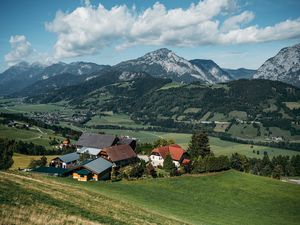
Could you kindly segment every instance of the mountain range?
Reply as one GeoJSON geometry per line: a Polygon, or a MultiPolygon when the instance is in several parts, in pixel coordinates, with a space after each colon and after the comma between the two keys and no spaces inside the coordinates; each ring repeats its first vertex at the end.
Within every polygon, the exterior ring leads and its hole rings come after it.
{"type": "Polygon", "coordinates": [[[61,78],[59,82],[63,84],[67,80],[61,74],[71,74],[74,76],[71,78],[82,80],[77,77],[87,75],[105,68],[110,67],[106,65],[98,65],[94,63],[84,62],[76,62],[68,64],[61,62],[53,64],[48,66],[38,63],[30,64],[26,62],[22,62],[9,68],[0,75],[0,95],[5,95],[14,93],[22,90],[37,82],[45,80],[44,82],[53,81],[49,78],[56,77],[55,79],[61,78]]]}
{"type": "Polygon", "coordinates": [[[294,46],[282,49],[277,55],[267,60],[257,71],[243,68],[237,69],[224,69],[217,65],[214,61],[205,59],[199,59],[187,60],[177,55],[171,50],[164,48],[150,52],[139,58],[122,62],[113,66],[96,64],[87,62],[74,62],[69,64],[60,62],[48,66],[38,63],[31,64],[22,62],[9,68],[0,75],[0,95],[5,95],[24,96],[43,93],[50,91],[55,91],[61,88],[82,84],[99,76],[109,72],[121,71],[123,75],[119,74],[121,80],[132,79],[139,76],[143,73],[156,77],[170,79],[174,82],[185,83],[199,82],[203,84],[212,84],[228,82],[232,80],[245,78],[266,79],[282,81],[296,86],[300,86],[300,44],[294,46]]]}

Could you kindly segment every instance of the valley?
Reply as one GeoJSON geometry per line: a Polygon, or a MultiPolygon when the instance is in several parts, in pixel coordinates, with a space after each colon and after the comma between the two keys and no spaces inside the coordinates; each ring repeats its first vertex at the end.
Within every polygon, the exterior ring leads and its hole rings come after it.
{"type": "MultiPolygon", "coordinates": [[[[84,112],[79,109],[75,109],[66,102],[43,104],[29,104],[17,99],[6,99],[2,98],[0,102],[1,105],[0,112],[5,113],[19,113],[47,123],[54,120],[57,126],[65,127],[82,132],[90,132],[95,133],[102,132],[113,135],[134,137],[138,139],[140,143],[152,143],[159,138],[168,139],[173,139],[184,148],[187,149],[191,136],[191,132],[179,132],[173,129],[162,131],[158,131],[162,128],[158,126],[147,125],[134,121],[129,115],[120,113],[114,113],[111,111],[92,111],[92,115],[88,121],[82,124],[74,119],[73,114],[79,115],[84,112]]],[[[252,124],[242,123],[238,125],[231,125],[229,131],[234,137],[251,139],[254,143],[250,144],[243,143],[239,143],[222,139],[217,136],[210,136],[210,146],[215,155],[225,155],[230,156],[236,152],[247,156],[248,157],[262,158],[266,151],[270,157],[281,155],[286,155],[291,156],[299,154],[299,151],[285,149],[276,147],[256,145],[254,141],[268,141],[264,136],[257,136],[257,128],[254,128],[252,124]]],[[[66,138],[50,129],[40,128],[36,126],[31,127],[29,130],[12,127],[2,124],[0,127],[0,133],[3,138],[13,139],[44,146],[51,151],[55,146],[49,144],[51,140],[56,139],[61,142],[66,138]]],[[[14,157],[15,163],[12,168],[26,168],[32,159],[38,159],[39,156],[29,156],[18,154],[14,157]]],[[[290,137],[291,143],[298,143],[299,139],[290,135],[278,128],[271,128],[269,129],[279,136],[290,137]]],[[[217,133],[224,132],[230,123],[224,121],[214,126],[213,131],[217,133]]],[[[204,121],[216,123],[214,119],[222,120],[227,118],[216,114],[208,120],[209,115],[204,115],[204,121]]],[[[244,114],[237,111],[233,111],[228,114],[230,119],[235,118],[245,119],[244,114]]],[[[197,109],[190,108],[184,111],[190,113],[197,112],[197,109]]],[[[46,156],[49,160],[55,156],[46,156]]],[[[75,143],[75,139],[70,141],[75,143]]]]}

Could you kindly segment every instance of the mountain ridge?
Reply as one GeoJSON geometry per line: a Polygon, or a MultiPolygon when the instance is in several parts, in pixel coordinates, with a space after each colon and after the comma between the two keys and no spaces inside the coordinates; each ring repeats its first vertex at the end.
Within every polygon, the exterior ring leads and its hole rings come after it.
{"type": "Polygon", "coordinates": [[[288,47],[283,48],[274,56],[265,61],[262,65],[253,76],[254,79],[265,79],[276,80],[291,84],[300,87],[300,43],[295,45],[288,47]]]}

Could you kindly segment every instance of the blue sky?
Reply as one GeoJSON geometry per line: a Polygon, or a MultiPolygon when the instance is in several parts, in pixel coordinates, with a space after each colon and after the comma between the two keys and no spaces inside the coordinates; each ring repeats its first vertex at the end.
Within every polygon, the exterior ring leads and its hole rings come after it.
{"type": "Polygon", "coordinates": [[[24,1],[8,0],[1,0],[0,15],[0,71],[22,60],[33,62],[37,60],[48,63],[58,61],[90,61],[100,64],[115,64],[121,61],[138,57],[150,51],[163,47],[169,48],[179,55],[189,59],[199,58],[212,59],[222,67],[233,68],[243,67],[256,69],[267,59],[277,53],[280,49],[300,42],[300,1],[292,0],[253,0],[249,1],[235,0],[210,0],[200,1],[186,0],[146,1],[124,1],[110,0],[103,1],[93,0],[89,1],[77,0],[54,0],[48,1],[28,0],[24,1]],[[57,15],[58,10],[62,13],[57,15]],[[100,3],[104,7],[99,7],[100,3]]]}

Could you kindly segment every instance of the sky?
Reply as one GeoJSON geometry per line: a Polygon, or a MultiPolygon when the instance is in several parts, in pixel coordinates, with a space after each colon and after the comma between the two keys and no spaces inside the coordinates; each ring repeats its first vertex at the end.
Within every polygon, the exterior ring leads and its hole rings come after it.
{"type": "Polygon", "coordinates": [[[170,49],[180,56],[189,59],[211,59],[224,68],[242,68],[257,69],[264,61],[278,53],[281,48],[294,45],[300,42],[300,1],[296,0],[177,0],[146,1],[136,0],[50,0],[46,1],[34,0],[21,1],[17,0],[0,0],[0,71],[3,71],[9,67],[22,61],[34,62],[38,61],[45,64],[61,61],[65,62],[84,61],[113,65],[122,61],[139,57],[150,51],[165,47],[170,49]]]}

